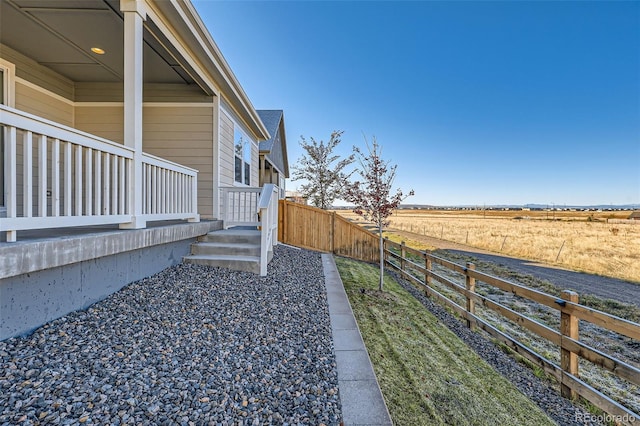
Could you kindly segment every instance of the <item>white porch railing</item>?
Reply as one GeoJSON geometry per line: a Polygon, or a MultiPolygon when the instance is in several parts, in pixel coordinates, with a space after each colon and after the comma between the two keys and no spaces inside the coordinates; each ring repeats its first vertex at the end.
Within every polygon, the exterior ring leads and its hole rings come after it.
{"type": "Polygon", "coordinates": [[[278,208],[279,192],[278,187],[273,184],[265,184],[259,201],[258,210],[261,223],[261,246],[260,269],[260,275],[263,276],[267,275],[267,267],[269,256],[273,251],[273,247],[277,245],[278,227],[278,208]]]}
{"type": "MultiPolygon", "coordinates": [[[[0,232],[5,230],[8,242],[16,241],[17,231],[22,230],[67,227],[102,224],[126,224],[132,221],[132,210],[128,195],[129,185],[133,171],[133,150],[120,144],[5,106],[0,106],[0,121],[4,134],[4,201],[7,216],[0,219],[0,232]]],[[[197,171],[144,153],[142,162],[143,172],[143,220],[189,219],[198,221],[197,206],[197,171]]]]}
{"type": "Polygon", "coordinates": [[[197,171],[143,152],[143,197],[144,201],[142,209],[144,220],[198,219],[197,208],[197,171]]]}
{"type": "Polygon", "coordinates": [[[256,187],[221,187],[220,192],[222,203],[222,218],[225,228],[237,226],[258,226],[260,223],[258,216],[258,205],[262,188],[256,187]]]}
{"type": "Polygon", "coordinates": [[[279,188],[273,184],[265,184],[263,188],[249,187],[221,187],[222,207],[222,217],[225,228],[236,226],[253,226],[260,227],[261,236],[260,274],[264,276],[267,272],[267,264],[274,247],[277,243],[278,211],[279,188]]]}

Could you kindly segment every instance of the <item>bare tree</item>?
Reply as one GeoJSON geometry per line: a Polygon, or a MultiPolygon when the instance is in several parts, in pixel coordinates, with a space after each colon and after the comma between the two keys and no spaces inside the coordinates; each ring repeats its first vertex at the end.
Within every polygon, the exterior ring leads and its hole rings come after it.
{"type": "Polygon", "coordinates": [[[344,172],[344,168],[354,162],[354,154],[341,160],[339,155],[334,155],[333,150],[340,144],[343,131],[334,131],[326,145],[322,140],[318,142],[312,137],[309,143],[302,135],[300,144],[306,152],[293,166],[292,180],[304,180],[308,182],[300,186],[302,196],[307,197],[311,204],[325,210],[331,207],[334,201],[342,195],[345,184],[350,175],[344,172]]]}
{"type": "Polygon", "coordinates": [[[355,171],[363,179],[348,184],[345,193],[345,200],[354,204],[353,211],[368,221],[372,222],[376,225],[379,235],[380,265],[380,274],[379,289],[383,291],[384,261],[383,230],[389,225],[388,218],[404,199],[415,194],[413,189],[405,196],[399,188],[392,194],[392,188],[396,173],[397,165],[390,166],[388,161],[384,161],[381,156],[383,150],[374,137],[371,145],[365,140],[368,152],[364,152],[354,146],[354,151],[360,167],[355,171]]]}

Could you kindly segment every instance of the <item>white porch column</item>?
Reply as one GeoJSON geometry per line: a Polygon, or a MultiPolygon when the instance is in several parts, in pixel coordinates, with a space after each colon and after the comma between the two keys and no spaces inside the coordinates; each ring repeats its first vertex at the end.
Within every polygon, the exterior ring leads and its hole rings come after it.
{"type": "Polygon", "coordinates": [[[130,176],[128,192],[128,199],[129,211],[132,216],[132,222],[119,225],[124,229],[137,229],[146,227],[146,221],[141,218],[144,203],[143,196],[142,156],[143,128],[143,21],[147,19],[143,0],[120,0],[120,8],[124,15],[124,141],[125,145],[134,149],[133,163],[130,167],[130,176]]]}
{"type": "Polygon", "coordinates": [[[213,112],[213,149],[212,153],[213,159],[213,187],[212,202],[213,206],[212,213],[213,217],[217,219],[222,219],[221,212],[221,203],[220,184],[221,180],[220,175],[221,171],[220,170],[220,96],[216,93],[213,98],[214,107],[212,108],[213,112]]]}

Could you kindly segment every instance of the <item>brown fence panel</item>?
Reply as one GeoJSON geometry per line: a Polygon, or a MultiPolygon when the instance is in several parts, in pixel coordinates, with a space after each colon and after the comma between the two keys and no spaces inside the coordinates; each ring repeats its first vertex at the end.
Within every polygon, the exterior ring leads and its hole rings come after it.
{"type": "Polygon", "coordinates": [[[279,233],[278,238],[280,242],[298,247],[321,251],[334,253],[339,255],[369,262],[379,262],[379,243],[378,236],[332,212],[280,199],[279,210],[279,233]]]}
{"type": "Polygon", "coordinates": [[[334,217],[334,231],[333,235],[334,243],[334,248],[333,252],[338,255],[344,256],[368,262],[379,262],[380,258],[379,249],[379,239],[378,235],[372,233],[340,216],[333,213],[334,217]]]}
{"type": "Polygon", "coordinates": [[[323,210],[296,203],[280,200],[279,209],[279,241],[294,246],[327,252],[331,252],[331,242],[329,237],[331,232],[331,213],[323,210]]]}

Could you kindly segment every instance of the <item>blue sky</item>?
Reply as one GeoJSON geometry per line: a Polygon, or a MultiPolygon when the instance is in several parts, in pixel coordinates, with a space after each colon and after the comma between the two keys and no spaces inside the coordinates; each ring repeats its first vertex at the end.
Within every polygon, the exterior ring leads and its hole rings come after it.
{"type": "MultiPolygon", "coordinates": [[[[284,109],[290,164],[301,156],[300,135],[326,141],[333,130],[345,130],[339,154],[348,156],[353,145],[364,146],[363,135],[374,136],[383,147],[383,157],[398,165],[397,187],[416,192],[407,202],[438,205],[497,204],[640,204],[640,2],[504,1],[500,2],[296,1],[192,1],[256,109],[284,109]]],[[[288,189],[295,189],[299,182],[288,182],[288,189]]]]}

